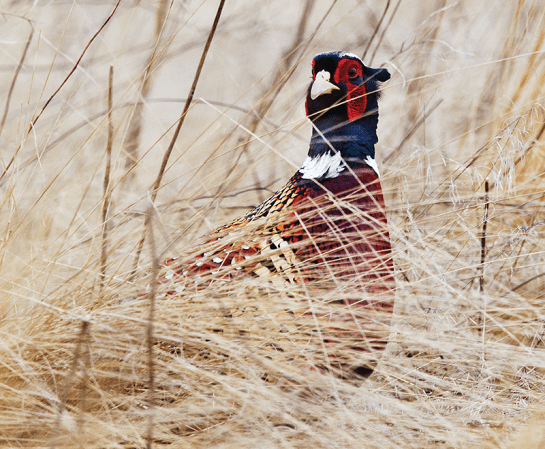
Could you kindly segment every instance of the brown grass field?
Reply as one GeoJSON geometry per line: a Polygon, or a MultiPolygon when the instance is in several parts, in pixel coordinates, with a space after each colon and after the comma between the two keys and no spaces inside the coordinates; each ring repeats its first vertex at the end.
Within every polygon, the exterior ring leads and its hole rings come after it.
{"type": "MultiPolygon", "coordinates": [[[[0,447],[65,447],[110,448],[163,447],[192,448],[544,448],[545,333],[545,5],[543,0],[496,1],[452,0],[333,0],[269,1],[227,0],[179,135],[173,139],[220,1],[122,1],[105,25],[117,2],[113,0],[32,2],[9,0],[1,3],[0,192],[0,447]],[[388,346],[373,374],[365,379],[343,379],[311,368],[320,361],[351,356],[342,341],[334,351],[299,334],[285,310],[288,296],[300,304],[320,304],[307,290],[284,292],[254,278],[154,298],[156,263],[172,256],[188,256],[200,250],[197,238],[264,200],[290,177],[306,157],[311,130],[303,108],[313,55],[327,50],[345,50],[359,55],[371,67],[386,66],[393,78],[384,85],[376,150],[388,211],[397,277],[396,304],[388,346]],[[174,143],[157,191],[158,174],[170,144],[174,143]]],[[[330,291],[329,298],[341,297],[342,291],[330,291]]]]}

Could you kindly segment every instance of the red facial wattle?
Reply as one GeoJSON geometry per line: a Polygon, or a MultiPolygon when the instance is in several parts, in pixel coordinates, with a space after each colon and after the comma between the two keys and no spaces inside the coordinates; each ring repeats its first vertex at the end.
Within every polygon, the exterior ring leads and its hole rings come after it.
{"type": "Polygon", "coordinates": [[[334,82],[338,84],[343,81],[347,88],[347,95],[346,102],[349,121],[353,121],[363,116],[365,112],[367,104],[367,94],[363,80],[362,66],[357,61],[350,59],[342,59],[339,63],[334,76],[334,82]]]}

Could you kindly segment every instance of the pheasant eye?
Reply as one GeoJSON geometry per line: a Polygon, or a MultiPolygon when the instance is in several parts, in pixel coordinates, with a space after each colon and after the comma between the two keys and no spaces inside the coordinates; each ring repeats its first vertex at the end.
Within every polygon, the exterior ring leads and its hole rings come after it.
{"type": "Polygon", "coordinates": [[[357,69],[353,67],[349,69],[348,74],[349,79],[353,79],[357,78],[357,69]]]}

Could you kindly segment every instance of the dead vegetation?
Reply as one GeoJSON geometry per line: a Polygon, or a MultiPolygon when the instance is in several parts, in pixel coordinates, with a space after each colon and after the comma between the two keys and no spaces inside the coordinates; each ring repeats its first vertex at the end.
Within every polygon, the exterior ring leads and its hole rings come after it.
{"type": "Polygon", "coordinates": [[[543,161],[545,12],[539,0],[512,2],[383,1],[226,2],[179,136],[173,139],[220,1],[210,2],[122,2],[106,24],[117,2],[7,2],[3,9],[1,76],[5,94],[1,124],[0,305],[0,439],[2,447],[144,447],[152,441],[154,446],[239,448],[314,447],[418,448],[429,447],[536,448],[543,444],[544,334],[545,231],[543,161]],[[371,377],[343,379],[319,368],[340,359],[361,357],[343,340],[333,349],[322,344],[314,318],[325,316],[329,302],[343,297],[343,286],[311,295],[305,287],[284,290],[254,278],[161,296],[165,286],[153,283],[158,262],[172,255],[189,255],[200,250],[196,238],[255,205],[284,183],[305,158],[310,130],[302,109],[313,55],[337,48],[359,54],[371,66],[385,65],[392,74],[381,101],[377,155],[388,208],[397,274],[397,295],[389,345],[371,377]],[[293,303],[318,310],[314,317],[302,312],[294,325],[293,303]],[[156,179],[170,147],[163,178],[156,179]]]}

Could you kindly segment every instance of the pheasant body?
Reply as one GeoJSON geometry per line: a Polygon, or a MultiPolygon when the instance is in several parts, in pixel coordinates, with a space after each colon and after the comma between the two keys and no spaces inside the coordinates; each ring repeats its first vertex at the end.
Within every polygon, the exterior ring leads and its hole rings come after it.
{"type": "Polygon", "coordinates": [[[328,328],[323,335],[326,342],[348,337],[361,343],[355,344],[355,350],[372,352],[383,349],[388,335],[387,329],[393,308],[394,271],[384,203],[374,151],[377,137],[379,83],[390,79],[386,69],[367,68],[357,56],[343,52],[331,52],[317,55],[313,61],[313,81],[309,87],[305,107],[314,128],[308,155],[302,166],[283,187],[267,200],[244,215],[210,233],[203,242],[203,251],[189,260],[171,259],[165,262],[164,282],[171,282],[178,287],[169,293],[182,290],[188,276],[199,278],[206,284],[229,281],[248,275],[267,279],[280,290],[293,285],[307,285],[310,291],[337,291],[336,300],[341,308],[330,315],[328,328]]]}
{"type": "Polygon", "coordinates": [[[200,253],[191,261],[185,261],[180,265],[177,258],[166,260],[165,267],[169,268],[168,279],[193,273],[201,276],[226,271],[230,277],[251,272],[259,276],[278,274],[285,276],[285,282],[311,280],[316,283],[327,278],[326,269],[339,277],[337,271],[343,271],[343,277],[360,273],[368,279],[388,281],[366,285],[366,291],[381,291],[390,289],[387,285],[391,281],[393,266],[380,183],[374,170],[366,165],[362,165],[345,174],[326,180],[321,184],[304,179],[301,172],[296,173],[284,187],[266,201],[246,214],[217,229],[207,237],[206,245],[213,245],[213,250],[200,253]],[[261,225],[254,230],[255,237],[242,241],[229,241],[228,235],[261,220],[261,225]],[[272,270],[263,265],[264,256],[272,257],[272,270]],[[222,239],[230,242],[222,245],[222,239]]]}

